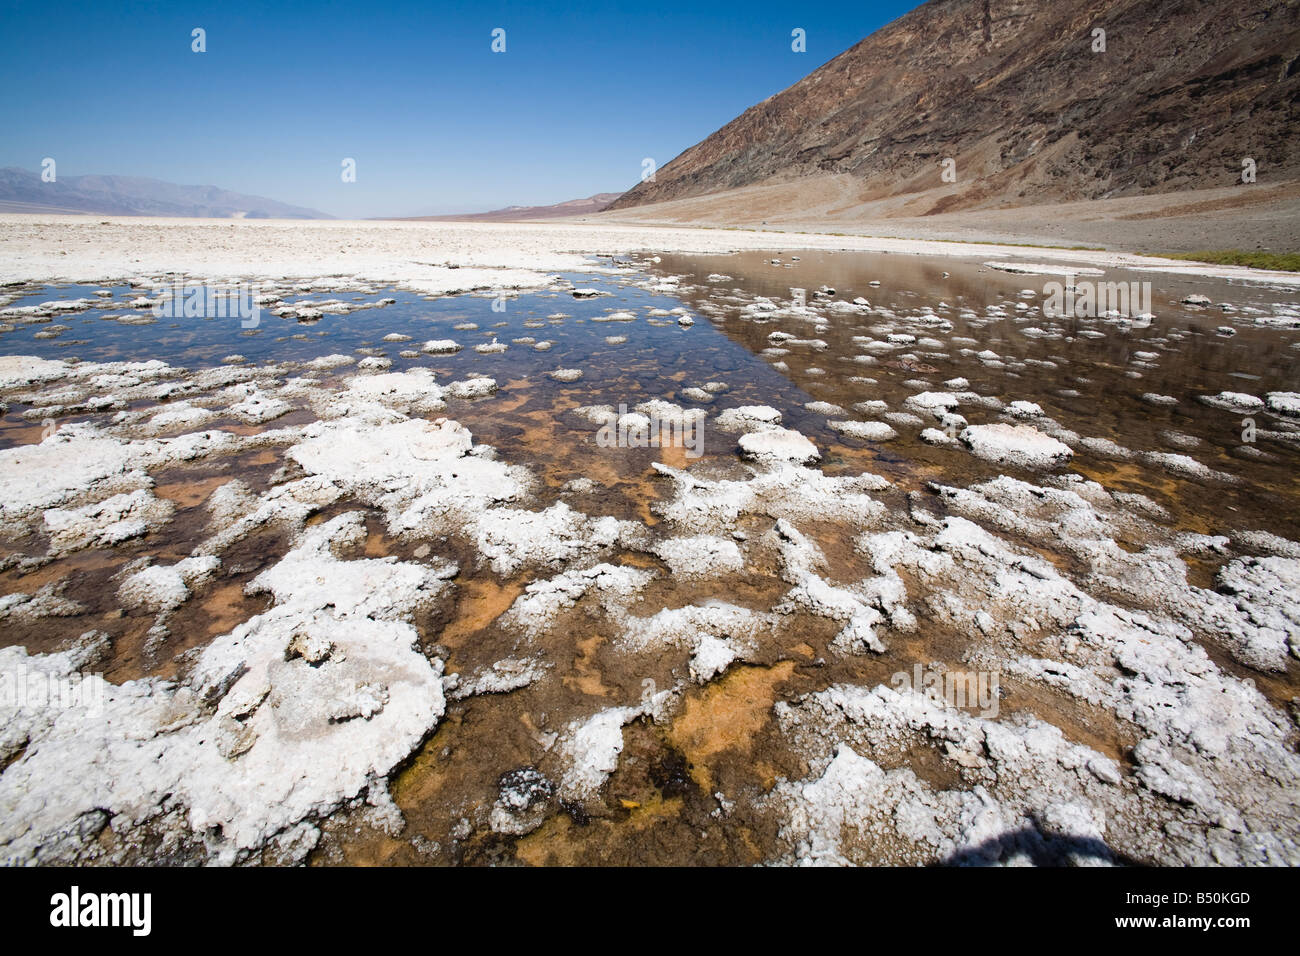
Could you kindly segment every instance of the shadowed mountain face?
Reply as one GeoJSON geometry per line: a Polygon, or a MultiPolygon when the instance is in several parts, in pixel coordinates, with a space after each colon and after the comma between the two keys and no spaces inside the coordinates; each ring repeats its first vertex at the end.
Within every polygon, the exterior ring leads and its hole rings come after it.
{"type": "Polygon", "coordinates": [[[843,53],[789,88],[752,108],[657,171],[654,182],[641,182],[609,207],[615,209],[818,175],[849,174],[861,183],[859,202],[934,189],[928,213],[1069,198],[1084,199],[1240,184],[1244,158],[1254,159],[1260,183],[1300,176],[1300,3],[1295,0],[931,0],[843,53]],[[945,158],[955,160],[956,183],[942,179],[945,158]]]}
{"type": "Polygon", "coordinates": [[[175,216],[202,218],[252,218],[327,219],[332,217],[315,210],[290,205],[261,197],[244,195],[210,186],[190,186],[137,177],[102,175],[60,177],[54,182],[44,182],[39,174],[13,167],[0,169],[0,212],[89,213],[104,215],[175,216]]]}

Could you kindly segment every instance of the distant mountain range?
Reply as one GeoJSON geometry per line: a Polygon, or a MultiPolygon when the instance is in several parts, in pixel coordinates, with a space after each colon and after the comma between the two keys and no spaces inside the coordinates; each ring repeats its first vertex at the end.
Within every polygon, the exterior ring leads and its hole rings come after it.
{"type": "Polygon", "coordinates": [[[840,207],[908,196],[907,215],[1242,185],[1244,170],[1257,168],[1260,183],[1300,177],[1300,7],[1292,0],[933,0],[872,34],[787,89],[759,103],[616,199],[614,210],[712,195],[754,186],[771,186],[797,209],[801,186],[838,192],[840,207]]]}
{"type": "Polygon", "coordinates": [[[621,193],[598,193],[586,198],[570,200],[546,206],[511,206],[483,213],[437,216],[401,217],[407,221],[513,221],[555,218],[586,215],[598,212],[620,197],[621,193]]]}
{"type": "Polygon", "coordinates": [[[305,219],[327,219],[334,218],[316,210],[294,206],[263,197],[245,195],[211,186],[181,185],[140,177],[105,175],[61,176],[53,183],[44,182],[38,173],[9,166],[0,170],[0,212],[54,213],[141,216],[168,216],[202,218],[305,219]]]}

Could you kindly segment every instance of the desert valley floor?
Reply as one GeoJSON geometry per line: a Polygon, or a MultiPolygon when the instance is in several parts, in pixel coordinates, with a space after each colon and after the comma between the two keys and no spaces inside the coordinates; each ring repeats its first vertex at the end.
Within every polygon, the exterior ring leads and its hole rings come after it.
{"type": "Polygon", "coordinates": [[[0,857],[5,863],[865,863],[1300,864],[1300,276],[1061,249],[609,224],[241,223],[0,215],[0,857]],[[1044,309],[1050,281],[1151,283],[1150,313],[1061,318],[1044,309]],[[157,316],[155,305],[175,283],[252,287],[260,318],[157,316]]]}

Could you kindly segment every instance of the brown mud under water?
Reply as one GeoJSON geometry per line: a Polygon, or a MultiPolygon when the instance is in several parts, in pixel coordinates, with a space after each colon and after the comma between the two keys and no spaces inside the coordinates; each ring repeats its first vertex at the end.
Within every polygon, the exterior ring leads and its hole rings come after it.
{"type": "MultiPolygon", "coordinates": [[[[426,356],[410,364],[433,368],[443,382],[470,370],[496,376],[500,390],[488,400],[450,402],[445,412],[509,462],[526,466],[536,478],[534,511],[563,500],[592,517],[611,516],[655,527],[673,488],[654,463],[711,477],[746,477],[733,435],[706,429],[701,457],[682,448],[605,448],[595,441],[595,425],[572,412],[580,405],[628,406],[657,397],[690,407],[681,389],[720,380],[719,406],[770,405],[819,447],[825,475],[880,474],[894,486],[873,496],[896,514],[907,514],[912,495],[942,514],[929,484],[965,487],[1005,474],[1034,476],[918,439],[919,427],[896,424],[897,439],[880,443],[848,439],[827,426],[830,419],[881,420],[880,414],[854,411],[855,403],[882,402],[896,414],[925,381],[934,392],[960,376],[979,394],[1033,402],[1062,427],[1135,451],[1186,454],[1229,479],[1205,481],[1151,464],[1077,451],[1068,468],[1110,490],[1144,495],[1167,512],[1155,521],[1167,536],[1261,530],[1300,541],[1300,441],[1293,430],[1243,443],[1241,416],[1199,403],[1194,395],[1296,390],[1299,331],[1238,325],[1232,338],[1215,334],[1226,315],[1179,305],[1188,290],[1265,311],[1278,293],[1225,283],[1134,275],[1155,285],[1154,324],[1143,329],[1097,320],[1063,320],[1052,338],[1022,334],[1045,319],[1018,317],[1008,303],[1052,276],[1011,275],[961,260],[821,253],[661,257],[660,272],[683,277],[679,294],[647,294],[627,281],[607,282],[616,295],[588,307],[547,293],[512,300],[506,328],[494,328],[486,303],[438,321],[472,318],[483,326],[466,341],[528,335],[562,340],[549,354],[517,345],[505,356],[426,356]],[[854,336],[886,339],[881,326],[905,326],[874,314],[826,313],[821,321],[791,318],[750,321],[741,311],[757,294],[787,303],[795,286],[811,292],[826,284],[841,302],[860,296],[900,313],[929,304],[952,325],[888,351],[864,352],[854,336]],[[664,327],[647,343],[633,337],[646,323],[596,322],[610,308],[672,307],[680,302],[698,316],[695,328],[664,327]],[[776,331],[825,344],[766,357],[776,331]],[[544,374],[557,367],[581,367],[583,379],[562,385],[544,374]],[[1141,399],[1147,393],[1177,397],[1175,406],[1157,407],[1141,399]],[[816,400],[845,410],[829,416],[804,407],[816,400]],[[542,328],[532,326],[561,308],[571,315],[542,328]],[[623,334],[628,344],[608,346],[603,337],[623,334]],[[983,349],[998,353],[997,365],[977,357],[983,349]],[[1009,315],[986,315],[998,303],[1009,315]]],[[[310,859],[316,864],[757,864],[773,858],[777,824],[760,806],[779,780],[804,778],[810,766],[776,727],[773,706],[842,683],[871,687],[936,662],[960,667],[972,640],[920,614],[916,631],[893,637],[883,655],[843,656],[829,649],[840,626],[818,617],[794,616],[761,640],[756,653],[703,686],[688,685],[673,715],[659,723],[641,715],[624,726],[622,754],[598,796],[581,803],[554,800],[536,829],[514,836],[480,825],[507,774],[534,765],[554,778],[562,771],[547,743],[568,724],[605,708],[637,705],[649,686],[666,689],[683,680],[689,653],[620,654],[607,619],[571,616],[527,646],[498,620],[527,588],[553,571],[495,575],[469,542],[453,536],[426,543],[460,566],[451,598],[416,622],[425,649],[463,677],[524,653],[547,661],[548,677],[516,690],[453,701],[434,732],[389,781],[406,826],[395,834],[370,824],[364,811],[341,811],[322,824],[327,835],[310,859]]],[[[0,596],[51,588],[82,607],[78,613],[4,626],[0,646],[23,644],[31,653],[58,651],[89,630],[105,632],[113,647],[103,673],[109,681],[182,676],[195,650],[269,607],[267,595],[246,596],[245,585],[287,552],[289,540],[271,525],[223,553],[221,575],[169,615],[165,644],[150,644],[154,614],[121,608],[115,595],[122,571],[134,561],[176,562],[214,532],[206,506],[213,491],[237,477],[257,495],[283,479],[284,448],[271,447],[153,473],[153,493],[176,507],[166,528],[113,547],[87,549],[47,561],[41,535],[0,539],[0,596]]],[[[658,570],[635,614],[717,600],[766,612],[787,589],[774,563],[699,581],[679,580],[654,554],[617,549],[606,561],[658,570]]],[[[1135,737],[1106,710],[1008,675],[1002,682],[1002,714],[1031,713],[1121,764],[1129,761],[1135,737]]],[[[346,497],[311,517],[312,524],[349,510],[369,511],[367,542],[348,556],[421,560],[420,543],[390,536],[379,512],[346,497]]],[[[828,581],[855,582],[871,574],[866,560],[834,524],[801,528],[823,549],[828,581]]],[[[1300,692],[1300,668],[1269,674],[1251,670],[1207,642],[1205,648],[1219,668],[1253,680],[1270,700],[1284,708],[1300,692]]],[[[43,432],[14,404],[0,419],[0,447],[34,444],[43,432]]],[[[925,746],[903,758],[921,780],[941,789],[961,783],[925,746]]],[[[1188,562],[1188,582],[1209,589],[1227,558],[1210,553],[1188,562]]],[[[301,411],[257,427],[221,418],[206,426],[246,435],[312,419],[301,411]]],[[[1019,540],[1068,575],[1078,558],[1049,541],[1019,540]]],[[[743,530],[753,538],[767,533],[773,522],[755,518],[743,530]]],[[[1119,541],[1135,552],[1158,541],[1119,541]]],[[[345,369],[322,378],[326,384],[356,373],[345,369]]],[[[381,347],[381,325],[364,340],[381,347]]],[[[458,334],[431,326],[426,337],[458,334]]]]}

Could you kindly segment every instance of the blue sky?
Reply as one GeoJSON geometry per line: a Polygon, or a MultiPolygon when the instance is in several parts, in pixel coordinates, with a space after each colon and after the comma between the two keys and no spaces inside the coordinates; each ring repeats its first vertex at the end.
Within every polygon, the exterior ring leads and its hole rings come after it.
{"type": "Polygon", "coordinates": [[[690,3],[386,3],[354,1],[327,3],[70,3],[5,1],[0,8],[0,165],[39,171],[42,157],[55,157],[60,177],[96,173],[146,176],[186,184],[210,184],[352,217],[478,211],[513,204],[540,204],[628,188],[639,179],[645,156],[662,165],[752,105],[787,86],[912,7],[916,0],[797,4],[749,0],[690,3]],[[191,30],[206,29],[206,53],[191,52],[191,30]],[[491,52],[492,29],[506,29],[506,53],[491,52]],[[807,53],[791,51],[791,30],[806,30],[807,53]],[[356,159],[356,183],[341,182],[341,161],[356,159]]]}

